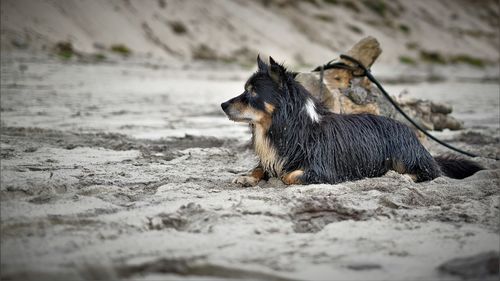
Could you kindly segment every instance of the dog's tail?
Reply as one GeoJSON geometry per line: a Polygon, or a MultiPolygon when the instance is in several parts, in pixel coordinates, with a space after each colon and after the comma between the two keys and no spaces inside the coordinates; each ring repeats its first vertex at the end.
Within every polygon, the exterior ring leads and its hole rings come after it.
{"type": "Polygon", "coordinates": [[[444,155],[435,157],[434,158],[438,164],[443,174],[449,177],[457,179],[462,179],[470,176],[474,174],[479,171],[485,169],[481,165],[476,162],[462,158],[452,155],[444,155]]]}

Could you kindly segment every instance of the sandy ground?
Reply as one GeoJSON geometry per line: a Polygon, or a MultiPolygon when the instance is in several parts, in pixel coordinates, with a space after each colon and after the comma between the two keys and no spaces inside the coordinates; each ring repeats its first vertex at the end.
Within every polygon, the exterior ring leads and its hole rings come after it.
{"type": "Polygon", "coordinates": [[[102,53],[113,56],[105,51],[113,44],[125,44],[136,55],[152,56],[165,61],[199,59],[227,60],[252,66],[257,53],[278,56],[290,64],[315,66],[324,63],[349,48],[360,39],[369,35],[378,39],[384,51],[377,63],[399,62],[401,56],[410,57],[417,61],[421,59],[421,51],[436,52],[442,56],[467,54],[494,63],[498,62],[500,46],[498,24],[500,9],[499,1],[491,0],[472,1],[467,0],[375,1],[365,1],[345,0],[325,1],[267,0],[263,1],[223,0],[188,1],[178,0],[114,0],[100,1],[58,0],[44,1],[22,0],[1,0],[0,49],[5,50],[20,48],[34,50],[50,50],[58,42],[71,42],[76,50],[91,53],[102,53]]]}
{"type": "MultiPolygon", "coordinates": [[[[91,65],[67,63],[41,58],[15,58],[3,56],[1,67],[1,280],[82,280],[86,279],[163,280],[208,280],[226,278],[257,280],[457,280],[462,278],[499,280],[487,272],[498,269],[500,198],[498,161],[477,158],[488,169],[462,181],[441,177],[430,182],[415,184],[406,176],[390,172],[383,177],[331,185],[285,186],[274,178],[253,188],[241,188],[230,183],[234,177],[252,168],[256,161],[248,145],[250,134],[245,126],[232,123],[223,116],[218,104],[242,91],[244,81],[251,71],[218,66],[202,67],[163,66],[133,63],[91,65]]],[[[456,116],[465,121],[467,130],[437,134],[453,144],[484,156],[499,156],[499,83],[447,82],[431,84],[389,85],[390,92],[409,91],[409,95],[438,99],[455,105],[456,116]]],[[[443,148],[429,143],[432,153],[446,152],[443,148]]]]}

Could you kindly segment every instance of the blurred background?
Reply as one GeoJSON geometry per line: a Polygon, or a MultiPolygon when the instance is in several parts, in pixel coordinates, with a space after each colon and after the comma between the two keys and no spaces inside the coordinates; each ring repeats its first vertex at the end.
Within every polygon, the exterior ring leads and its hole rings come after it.
{"type": "Polygon", "coordinates": [[[494,0],[473,1],[463,0],[422,1],[348,0],[265,0],[253,1],[223,0],[189,1],[148,0],[144,1],[122,0],[101,1],[85,0],[2,0],[1,5],[2,103],[3,121],[13,125],[59,126],[82,130],[107,130],[139,137],[165,137],[189,134],[217,136],[226,130],[211,129],[212,123],[226,128],[229,135],[238,129],[242,136],[246,134],[225,119],[218,107],[221,102],[239,93],[244,82],[255,68],[255,60],[258,53],[264,57],[271,55],[292,70],[306,72],[333,59],[364,37],[373,35],[380,43],[383,52],[372,68],[375,76],[385,84],[392,95],[435,100],[455,107],[454,115],[469,125],[496,127],[498,118],[499,48],[499,2],[494,0]],[[128,111],[140,104],[144,106],[135,116],[128,111]],[[191,116],[185,116],[189,110],[201,118],[190,120],[191,116]],[[112,121],[102,123],[102,116],[112,121]],[[38,103],[31,98],[35,92],[38,103]],[[26,101],[31,101],[28,111],[26,101]]]}
{"type": "Polygon", "coordinates": [[[1,52],[21,50],[51,54],[67,59],[82,59],[98,61],[105,61],[117,56],[151,58],[158,62],[187,61],[214,61],[252,67],[257,53],[271,54],[290,65],[313,67],[324,63],[349,48],[362,37],[370,35],[378,39],[384,51],[379,63],[398,63],[411,65],[423,63],[446,64],[464,64],[477,67],[484,67],[499,61],[499,39],[498,35],[499,3],[494,0],[471,1],[467,0],[416,1],[354,0],[261,0],[252,1],[232,0],[185,1],[151,0],[142,1],[126,0],[94,1],[61,0],[56,1],[2,0],[1,18],[1,52]]]}

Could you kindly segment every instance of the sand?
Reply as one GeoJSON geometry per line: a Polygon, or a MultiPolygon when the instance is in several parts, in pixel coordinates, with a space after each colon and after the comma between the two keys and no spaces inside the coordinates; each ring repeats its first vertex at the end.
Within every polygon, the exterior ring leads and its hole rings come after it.
{"type": "MultiPolygon", "coordinates": [[[[257,161],[249,147],[250,134],[247,127],[227,120],[220,109],[220,103],[242,91],[244,81],[253,71],[232,66],[195,64],[189,68],[127,61],[119,63],[87,64],[60,61],[44,57],[2,55],[1,74],[1,252],[1,275],[4,280],[213,280],[222,278],[252,280],[445,280],[475,279],[497,280],[491,271],[498,268],[500,200],[500,167],[498,161],[481,157],[476,160],[489,168],[463,180],[441,177],[429,182],[414,184],[409,177],[391,171],[382,177],[332,185],[286,186],[274,178],[249,189],[231,184],[232,179],[252,168],[257,161]]],[[[458,117],[466,122],[466,130],[436,134],[457,146],[485,156],[499,156],[498,103],[498,83],[447,81],[442,83],[396,84],[387,87],[392,93],[407,89],[410,96],[439,98],[452,104],[458,117]]],[[[428,143],[432,154],[447,152],[444,148],[428,143]]]]}
{"type": "Polygon", "coordinates": [[[33,51],[50,50],[58,42],[71,42],[76,50],[89,53],[103,53],[109,58],[114,56],[105,51],[115,44],[125,44],[135,55],[148,56],[166,62],[199,59],[218,59],[252,66],[257,53],[274,56],[280,61],[299,66],[307,65],[309,69],[336,57],[365,36],[373,36],[379,40],[384,51],[377,62],[397,63],[403,55],[420,62],[422,51],[436,53],[444,57],[462,55],[497,63],[500,57],[498,50],[500,46],[498,24],[500,9],[499,2],[494,0],[470,1],[444,0],[436,1],[386,1],[378,10],[376,4],[368,5],[370,1],[353,1],[349,0],[323,1],[268,0],[264,1],[218,0],[191,1],[133,0],[83,1],[71,0],[38,1],[26,0],[1,0],[1,51],[23,48],[33,51]]]}

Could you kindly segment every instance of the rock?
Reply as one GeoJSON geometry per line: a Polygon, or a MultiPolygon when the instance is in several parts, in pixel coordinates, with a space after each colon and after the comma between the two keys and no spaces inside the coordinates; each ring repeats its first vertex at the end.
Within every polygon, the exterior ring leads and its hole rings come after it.
{"type": "Polygon", "coordinates": [[[498,276],[499,272],[499,252],[492,251],[462,258],[458,258],[450,260],[444,263],[438,267],[438,270],[450,274],[459,276],[463,278],[483,278],[496,275],[498,276]]]}
{"type": "Polygon", "coordinates": [[[451,106],[440,103],[431,102],[431,112],[436,113],[450,114],[452,112],[452,108],[451,106]]]}
{"type": "Polygon", "coordinates": [[[431,114],[431,122],[432,122],[434,126],[434,130],[438,130],[439,131],[445,129],[455,130],[459,130],[463,128],[463,122],[460,121],[451,116],[448,116],[444,114],[441,113],[431,114]]]}
{"type": "MultiPolygon", "coordinates": [[[[332,112],[339,113],[353,114],[358,113],[367,113],[385,116],[396,119],[406,124],[411,125],[394,107],[380,91],[377,87],[370,82],[366,77],[359,77],[360,70],[334,69],[328,69],[323,72],[323,83],[321,83],[321,75],[319,71],[307,73],[298,73],[295,78],[299,82],[314,96],[324,103],[332,112]]],[[[452,112],[451,106],[426,100],[410,99],[399,100],[395,97],[392,97],[408,115],[418,124],[422,127],[428,130],[441,130],[445,129],[458,130],[463,128],[463,123],[448,115],[452,112]]],[[[369,68],[375,61],[382,52],[380,45],[376,39],[372,37],[366,37],[353,46],[346,54],[356,59],[369,68]]],[[[355,66],[349,61],[341,59],[335,60],[351,66],[355,66]]]]}
{"type": "Polygon", "coordinates": [[[362,263],[360,264],[352,264],[347,266],[349,269],[357,271],[366,270],[371,270],[382,269],[382,266],[378,264],[366,263],[362,263]]]}
{"type": "Polygon", "coordinates": [[[14,38],[11,41],[12,45],[17,48],[20,49],[27,49],[29,46],[28,38],[25,37],[27,36],[23,36],[20,34],[16,34],[14,38]]]}

